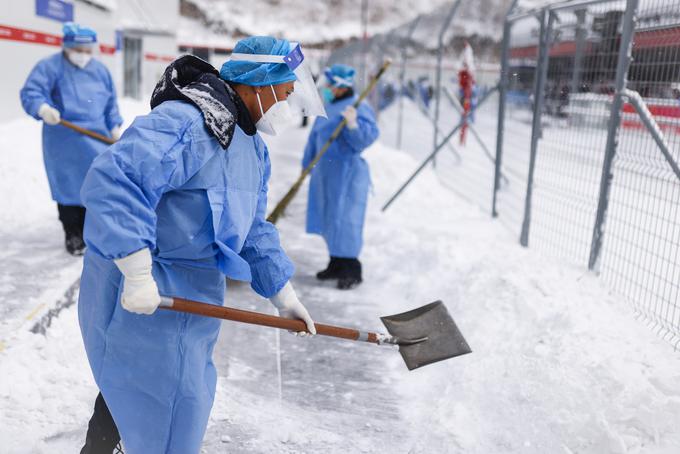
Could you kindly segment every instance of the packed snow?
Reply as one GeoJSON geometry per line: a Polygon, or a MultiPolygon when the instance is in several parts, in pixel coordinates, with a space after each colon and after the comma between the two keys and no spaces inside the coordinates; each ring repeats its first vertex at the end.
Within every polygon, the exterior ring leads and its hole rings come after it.
{"type": "MultiPolygon", "coordinates": [[[[319,337],[306,339],[280,334],[280,376],[277,361],[277,334],[272,330],[225,322],[215,355],[219,375],[218,390],[203,449],[205,453],[393,452],[398,453],[637,453],[674,454],[680,452],[680,359],[672,347],[635,319],[629,306],[607,290],[602,280],[581,269],[518,246],[516,234],[452,191],[428,168],[385,214],[379,208],[416,166],[432,142],[421,142],[421,149],[406,153],[389,147],[388,127],[396,112],[393,108],[380,120],[385,129],[383,140],[364,153],[371,167],[373,183],[365,234],[364,283],[354,291],[342,292],[315,280],[314,273],[326,265],[327,253],[321,239],[304,233],[305,190],[299,195],[280,224],[282,240],[298,269],[293,284],[317,321],[383,331],[378,317],[408,310],[441,298],[467,339],[474,353],[409,372],[394,349],[319,337]]],[[[0,190],[3,194],[0,233],[3,239],[0,291],[0,437],[3,453],[72,453],[80,450],[96,392],[80,337],[72,289],[82,263],[63,252],[61,232],[42,166],[39,123],[27,117],[0,126],[0,190]],[[66,306],[52,321],[44,336],[29,330],[55,305],[66,306]]],[[[298,175],[307,129],[294,127],[279,137],[266,138],[274,162],[269,201],[274,204],[298,175]]],[[[226,305],[272,313],[272,307],[243,284],[229,283],[226,305]]],[[[127,122],[147,109],[146,104],[123,100],[121,107],[127,122]]],[[[422,123],[422,113],[407,103],[406,124],[413,128],[422,123]]],[[[483,117],[476,126],[488,134],[483,117]]]]}

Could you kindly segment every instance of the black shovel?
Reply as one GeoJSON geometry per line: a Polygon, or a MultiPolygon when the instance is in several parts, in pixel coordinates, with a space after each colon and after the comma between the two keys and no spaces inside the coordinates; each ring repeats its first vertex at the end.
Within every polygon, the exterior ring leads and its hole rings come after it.
{"type": "MultiPolygon", "coordinates": [[[[384,345],[397,345],[408,369],[412,370],[436,362],[462,355],[472,351],[442,302],[437,301],[410,311],[380,318],[390,334],[375,333],[315,323],[317,334],[327,336],[384,345]]],[[[307,332],[305,323],[301,320],[290,319],[266,314],[186,300],[181,298],[163,298],[160,308],[176,311],[263,326],[273,327],[298,332],[307,332]]]]}

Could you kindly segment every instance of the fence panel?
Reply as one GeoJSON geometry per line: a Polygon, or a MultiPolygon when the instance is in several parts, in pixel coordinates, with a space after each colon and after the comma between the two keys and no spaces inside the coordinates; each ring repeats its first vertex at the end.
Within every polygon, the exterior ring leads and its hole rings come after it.
{"type": "MultiPolygon", "coordinates": [[[[600,269],[603,278],[620,294],[633,304],[638,313],[657,328],[660,334],[678,345],[680,340],[680,179],[673,171],[630,103],[625,103],[623,109],[618,149],[613,166],[613,177],[600,269]]],[[[680,161],[680,0],[649,0],[640,2],[633,42],[633,61],[628,74],[628,88],[637,91],[643,98],[665,138],[675,162],[680,161]]]]}
{"type": "Polygon", "coordinates": [[[536,82],[540,23],[535,15],[527,15],[512,22],[510,30],[507,90],[502,147],[502,173],[507,178],[506,185],[501,184],[497,196],[496,209],[499,221],[505,225],[519,238],[521,234],[530,154],[534,86],[536,82]]]}
{"type": "Polygon", "coordinates": [[[535,172],[530,237],[531,244],[555,256],[580,265],[588,263],[593,231],[593,223],[597,212],[600,180],[609,123],[610,109],[619,50],[621,23],[626,4],[622,0],[554,11],[555,23],[549,41],[548,65],[541,125],[542,136],[538,144],[535,172]]]}

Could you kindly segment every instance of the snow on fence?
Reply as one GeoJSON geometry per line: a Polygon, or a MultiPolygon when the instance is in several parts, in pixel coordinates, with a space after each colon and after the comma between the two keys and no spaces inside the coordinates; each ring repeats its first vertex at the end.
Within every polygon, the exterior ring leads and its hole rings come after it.
{"type": "MultiPolygon", "coordinates": [[[[631,303],[639,317],[680,348],[680,175],[677,164],[680,159],[680,0],[590,0],[548,4],[534,9],[522,8],[522,2],[509,1],[502,36],[489,35],[485,41],[475,37],[473,47],[487,69],[500,66],[498,92],[478,107],[470,124],[478,134],[461,144],[457,134],[436,154],[435,169],[443,185],[483,207],[518,236],[521,243],[597,272],[622,299],[622,311],[631,303]],[[643,102],[650,117],[645,122],[627,96],[632,93],[643,102]]],[[[460,0],[390,31],[336,50],[329,60],[357,65],[381,61],[386,55],[396,60],[391,78],[387,77],[372,102],[381,111],[382,140],[424,160],[461,119],[460,111],[444,90],[459,94],[455,75],[469,28],[474,1],[460,0]],[[403,115],[410,110],[422,113],[420,121],[403,115]]],[[[487,71],[484,90],[494,90],[487,71]]]]}

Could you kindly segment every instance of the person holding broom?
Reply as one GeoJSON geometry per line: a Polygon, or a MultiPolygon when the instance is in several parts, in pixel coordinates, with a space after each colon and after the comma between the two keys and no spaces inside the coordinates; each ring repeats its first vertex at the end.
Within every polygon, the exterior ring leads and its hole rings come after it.
{"type": "Polygon", "coordinates": [[[101,393],[97,399],[82,454],[112,452],[121,437],[126,454],[199,454],[214,397],[217,375],[211,356],[221,326],[218,319],[156,309],[164,296],[222,306],[225,298],[225,278],[250,282],[255,292],[271,301],[281,316],[304,320],[308,333],[316,334],[314,323],[290,283],[295,268],[280,245],[277,229],[265,219],[270,163],[268,150],[259,133],[276,134],[292,121],[291,106],[300,107],[307,116],[326,114],[300,48],[282,39],[260,36],[241,39],[220,72],[204,61],[188,54],[172,62],[152,93],[150,114],[138,117],[118,141],[93,162],[80,193],[87,210],[85,229],[86,250],[78,307],[80,327],[91,369],[101,393]]]}
{"type": "Polygon", "coordinates": [[[44,162],[52,197],[57,203],[59,217],[65,233],[65,248],[71,255],[82,255],[84,250],[83,231],[85,212],[80,196],[80,190],[86,174],[93,160],[107,148],[106,144],[60,125],[62,118],[79,126],[116,140],[120,137],[123,120],[119,114],[115,87],[110,73],[105,65],[93,58],[97,39],[96,31],[70,22],[63,25],[63,49],[58,53],[39,61],[29,75],[20,93],[21,102],[26,113],[43,122],[42,139],[44,162]]]}
{"type": "Polygon", "coordinates": [[[378,138],[379,132],[373,110],[367,103],[362,101],[357,109],[353,106],[358,99],[354,92],[355,69],[347,65],[335,64],[325,70],[325,83],[322,92],[329,118],[317,118],[310,133],[304,152],[302,165],[305,169],[324,146],[340,123],[345,120],[347,125],[325,153],[312,171],[309,189],[306,232],[323,236],[331,258],[327,267],[316,275],[319,280],[337,280],[337,288],[345,290],[354,288],[362,282],[362,265],[358,258],[363,244],[363,230],[370,180],[368,165],[360,154],[378,138]]]}

